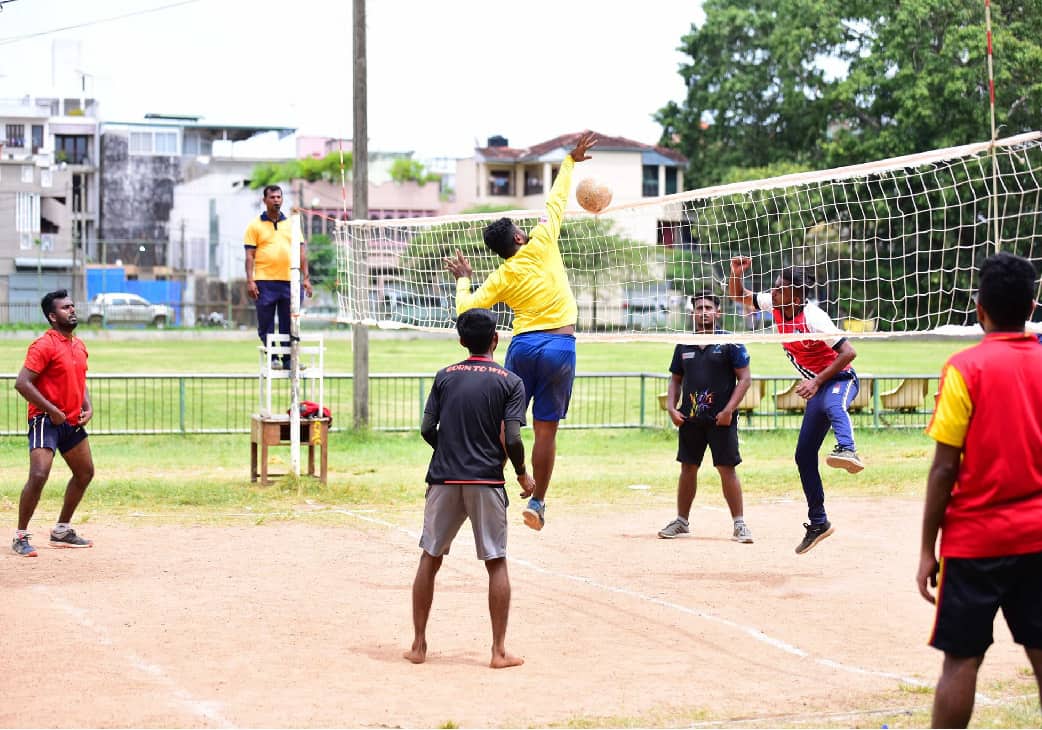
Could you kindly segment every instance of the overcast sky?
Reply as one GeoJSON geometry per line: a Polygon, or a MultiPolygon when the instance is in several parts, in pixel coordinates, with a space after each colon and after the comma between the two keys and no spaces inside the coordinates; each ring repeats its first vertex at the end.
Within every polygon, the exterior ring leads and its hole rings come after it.
{"type": "MultiPolygon", "coordinates": [[[[703,18],[699,0],[652,0],[616,3],[557,0],[368,0],[368,120],[371,151],[415,151],[419,157],[467,156],[491,135],[501,134],[519,148],[584,128],[655,144],[660,131],[651,114],[671,100],[681,100],[685,91],[677,68],[686,58],[676,50],[683,35],[703,18]]],[[[148,112],[200,115],[210,122],[293,126],[303,134],[352,137],[352,0],[14,0],[0,11],[0,98],[45,93],[51,88],[53,40],[81,42],[81,66],[106,121],[138,120],[148,112]]]]}

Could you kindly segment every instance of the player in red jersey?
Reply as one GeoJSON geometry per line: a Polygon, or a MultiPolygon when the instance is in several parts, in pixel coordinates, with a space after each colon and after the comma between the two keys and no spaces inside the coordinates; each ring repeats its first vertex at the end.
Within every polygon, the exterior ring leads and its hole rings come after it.
{"type": "Polygon", "coordinates": [[[856,473],[865,468],[857,453],[848,408],[860,390],[856,372],[850,366],[857,352],[828,315],[815,304],[807,301],[808,292],[815,282],[809,273],[797,267],[782,269],[769,292],[754,293],[744,287],[743,276],[753,263],[749,257],[731,258],[731,273],[728,283],[728,296],[742,304],[747,311],[771,311],[777,332],[785,334],[821,333],[835,335],[826,339],[806,339],[783,343],[783,349],[803,379],[795,391],[807,401],[795,454],[795,458],[808,506],[809,523],[804,523],[805,535],[794,551],[801,555],[834,532],[824,507],[824,489],[818,465],[819,452],[830,427],[836,436],[837,444],[826,460],[827,465],[856,473]]]}

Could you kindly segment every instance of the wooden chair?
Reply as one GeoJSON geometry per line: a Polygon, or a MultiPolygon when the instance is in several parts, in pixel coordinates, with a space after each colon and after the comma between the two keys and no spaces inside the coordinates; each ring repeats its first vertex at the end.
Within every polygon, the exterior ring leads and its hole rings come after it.
{"type": "Polygon", "coordinates": [[[860,385],[860,389],[857,395],[851,403],[848,410],[852,412],[859,412],[865,409],[871,409],[873,405],[872,395],[873,379],[871,376],[859,376],[860,385]]]}
{"type": "Polygon", "coordinates": [[[806,401],[796,393],[796,389],[801,381],[797,380],[792,382],[788,388],[775,394],[775,406],[777,410],[796,412],[801,412],[805,411],[806,405],[806,401]]]}
{"type": "Polygon", "coordinates": [[[907,413],[918,411],[921,407],[928,392],[929,380],[925,378],[905,378],[896,387],[880,395],[881,404],[884,409],[907,413]]]}
{"type": "Polygon", "coordinates": [[[752,414],[758,407],[766,393],[766,380],[753,380],[749,388],[738,405],[738,411],[748,416],[752,414]]]}

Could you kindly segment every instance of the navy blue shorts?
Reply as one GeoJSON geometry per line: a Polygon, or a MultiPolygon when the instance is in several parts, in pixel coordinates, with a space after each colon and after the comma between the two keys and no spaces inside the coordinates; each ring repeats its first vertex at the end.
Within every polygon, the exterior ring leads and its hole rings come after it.
{"type": "Polygon", "coordinates": [[[942,558],[939,579],[935,623],[929,644],[956,657],[982,657],[993,642],[993,624],[1000,607],[1014,640],[1028,649],[1042,649],[1042,565],[1042,552],[1021,555],[989,558],[942,558]]]}
{"type": "Polygon", "coordinates": [[[41,413],[29,421],[28,438],[30,452],[37,448],[48,448],[55,452],[66,453],[88,437],[86,430],[81,426],[70,426],[67,422],[55,426],[47,415],[41,413]]]}
{"type": "Polygon", "coordinates": [[[528,332],[511,338],[504,365],[506,369],[520,376],[525,387],[526,405],[534,400],[532,417],[541,421],[559,421],[566,417],[571,396],[576,364],[575,337],[569,334],[550,334],[542,332],[528,332]]]}

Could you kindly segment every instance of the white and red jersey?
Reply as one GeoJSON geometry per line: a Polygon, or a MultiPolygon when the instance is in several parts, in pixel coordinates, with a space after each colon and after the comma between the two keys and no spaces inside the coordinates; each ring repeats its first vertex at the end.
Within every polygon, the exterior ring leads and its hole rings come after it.
{"type": "MultiPolygon", "coordinates": [[[[753,297],[756,309],[763,311],[771,311],[776,331],[782,334],[819,333],[836,334],[841,336],[822,340],[805,340],[782,343],[783,348],[796,369],[804,378],[812,379],[833,363],[838,356],[837,349],[846,341],[841,329],[834,324],[829,315],[813,303],[806,303],[793,319],[787,320],[783,318],[781,309],[773,307],[770,292],[760,292],[753,297]]],[[[844,372],[852,368],[846,367],[844,372]]]]}

